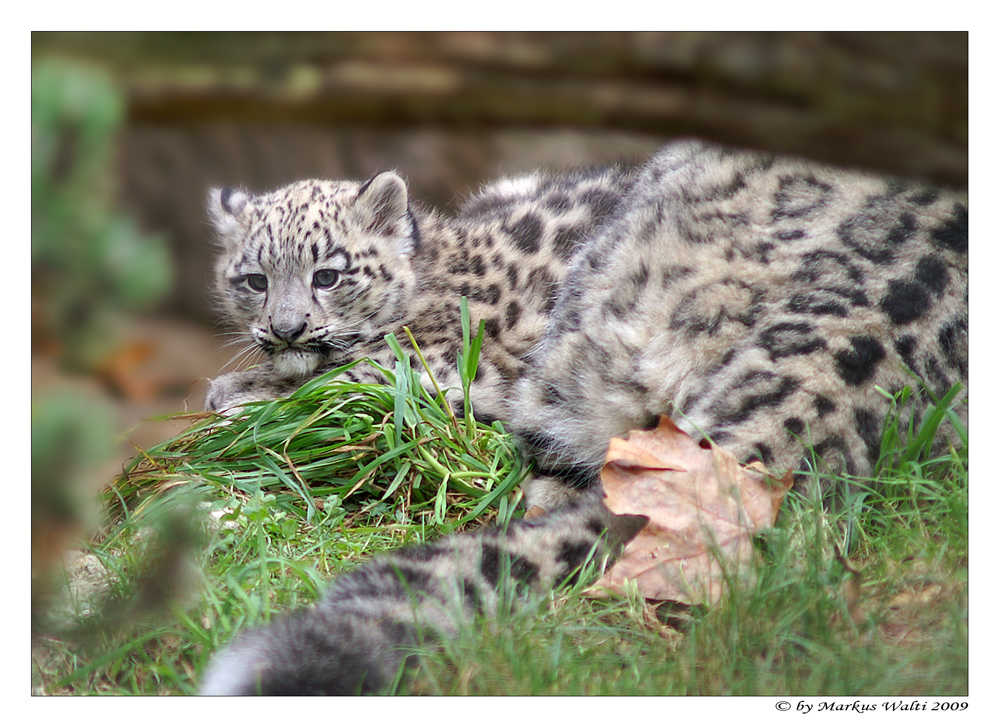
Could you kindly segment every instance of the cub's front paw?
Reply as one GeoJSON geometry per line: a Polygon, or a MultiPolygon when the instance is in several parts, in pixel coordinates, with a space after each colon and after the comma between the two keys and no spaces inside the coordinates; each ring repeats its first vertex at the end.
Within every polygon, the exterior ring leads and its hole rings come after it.
{"type": "Polygon", "coordinates": [[[262,381],[259,372],[250,371],[248,372],[233,372],[222,374],[211,380],[205,402],[205,410],[221,412],[233,409],[249,402],[274,399],[272,388],[262,381]]]}

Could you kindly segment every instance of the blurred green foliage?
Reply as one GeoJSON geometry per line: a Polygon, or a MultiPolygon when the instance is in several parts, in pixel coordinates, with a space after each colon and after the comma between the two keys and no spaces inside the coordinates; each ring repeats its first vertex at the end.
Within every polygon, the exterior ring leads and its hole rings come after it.
{"type": "Polygon", "coordinates": [[[100,71],[74,62],[45,59],[36,62],[32,71],[31,183],[33,324],[38,334],[52,342],[63,366],[90,369],[114,347],[114,313],[142,309],[160,300],[172,284],[173,266],[165,237],[143,235],[133,220],[115,209],[113,170],[115,136],[123,119],[124,101],[112,81],[100,71]]]}
{"type": "MultiPolygon", "coordinates": [[[[32,247],[32,351],[55,357],[62,368],[93,374],[125,344],[117,335],[121,314],[155,304],[172,284],[172,262],[165,238],[141,234],[135,222],[115,209],[114,162],[116,136],[123,120],[124,104],[113,82],[100,71],[74,62],[40,59],[32,69],[31,185],[32,247]]],[[[101,467],[115,452],[120,424],[108,399],[74,384],[33,395],[31,425],[33,609],[45,599],[62,551],[86,523],[85,504],[101,484],[101,467]]]]}
{"type": "MultiPolygon", "coordinates": [[[[53,390],[45,395],[33,398],[31,410],[31,460],[33,516],[42,517],[49,516],[72,522],[80,511],[80,498],[86,491],[86,482],[79,482],[115,453],[115,433],[117,424],[109,405],[89,394],[68,390],[53,390]]],[[[96,489],[89,484],[91,493],[96,489]]]]}

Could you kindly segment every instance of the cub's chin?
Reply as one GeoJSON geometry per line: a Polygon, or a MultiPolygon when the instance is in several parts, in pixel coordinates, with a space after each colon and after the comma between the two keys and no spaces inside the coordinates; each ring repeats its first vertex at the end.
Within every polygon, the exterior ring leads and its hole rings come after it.
{"type": "Polygon", "coordinates": [[[288,349],[273,356],[272,361],[273,368],[278,375],[291,378],[304,378],[314,373],[324,360],[324,356],[317,352],[288,349]]]}

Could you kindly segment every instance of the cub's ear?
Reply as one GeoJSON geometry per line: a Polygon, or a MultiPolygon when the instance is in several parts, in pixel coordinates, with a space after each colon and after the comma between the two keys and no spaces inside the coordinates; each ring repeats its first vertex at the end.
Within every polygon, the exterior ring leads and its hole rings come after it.
{"type": "Polygon", "coordinates": [[[405,181],[395,172],[384,172],[374,176],[361,186],[355,204],[355,213],[359,222],[369,232],[388,237],[410,237],[412,231],[408,211],[408,192],[405,181]]]}
{"type": "Polygon", "coordinates": [[[214,188],[209,191],[207,207],[218,234],[224,243],[228,243],[228,238],[242,230],[241,215],[250,200],[245,192],[228,187],[220,188],[214,188]]]}
{"type": "Polygon", "coordinates": [[[238,217],[249,201],[248,195],[241,190],[235,190],[228,186],[220,189],[214,188],[210,190],[209,195],[208,207],[214,217],[230,216],[238,217]]]}

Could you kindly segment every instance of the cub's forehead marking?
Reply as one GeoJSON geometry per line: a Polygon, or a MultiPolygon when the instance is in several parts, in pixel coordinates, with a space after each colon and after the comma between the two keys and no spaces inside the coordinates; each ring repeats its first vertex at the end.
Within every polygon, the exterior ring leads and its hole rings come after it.
{"type": "Polygon", "coordinates": [[[331,268],[342,271],[350,268],[350,254],[342,248],[339,247],[321,256],[318,261],[331,268]]]}

